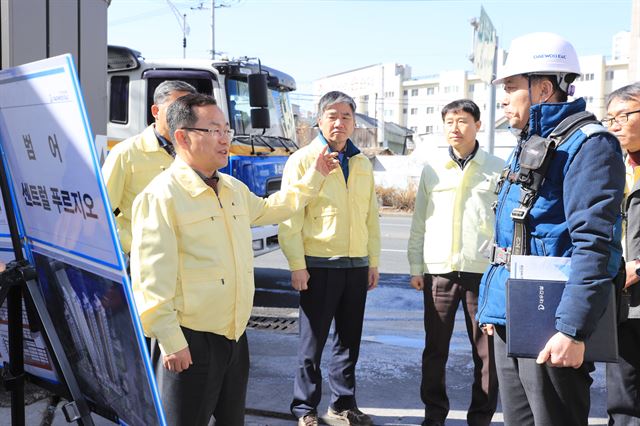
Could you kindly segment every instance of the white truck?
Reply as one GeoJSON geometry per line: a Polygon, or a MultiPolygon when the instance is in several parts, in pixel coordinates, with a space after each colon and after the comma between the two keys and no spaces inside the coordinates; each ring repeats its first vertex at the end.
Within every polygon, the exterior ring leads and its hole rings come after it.
{"type": "MultiPolygon", "coordinates": [[[[142,57],[139,51],[120,46],[108,46],[108,115],[107,132],[109,148],[120,141],[140,132],[152,122],[151,108],[155,88],[164,80],[181,80],[192,84],[199,92],[213,95],[236,133],[230,147],[229,165],[221,171],[240,179],[257,195],[265,197],[279,190],[284,165],[290,154],[297,149],[294,118],[289,99],[288,93],[296,89],[295,81],[291,76],[246,58],[235,60],[178,59],[148,60],[142,57]]],[[[276,225],[253,227],[253,249],[256,256],[278,249],[276,225]]]]}

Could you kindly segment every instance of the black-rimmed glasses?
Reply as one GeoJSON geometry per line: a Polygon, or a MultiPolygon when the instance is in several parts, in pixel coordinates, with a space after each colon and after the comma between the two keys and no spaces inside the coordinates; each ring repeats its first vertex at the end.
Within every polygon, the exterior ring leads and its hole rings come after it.
{"type": "Polygon", "coordinates": [[[184,127],[182,130],[196,131],[205,132],[217,138],[224,136],[228,137],[230,140],[233,139],[235,132],[233,129],[227,129],[223,130],[216,128],[211,129],[207,128],[184,127]]]}
{"type": "Polygon", "coordinates": [[[614,122],[615,122],[621,126],[625,125],[628,121],[629,119],[629,115],[633,114],[638,113],[640,112],[640,109],[633,111],[629,112],[621,113],[614,117],[609,118],[605,118],[601,120],[604,126],[608,128],[612,127],[614,122]]]}

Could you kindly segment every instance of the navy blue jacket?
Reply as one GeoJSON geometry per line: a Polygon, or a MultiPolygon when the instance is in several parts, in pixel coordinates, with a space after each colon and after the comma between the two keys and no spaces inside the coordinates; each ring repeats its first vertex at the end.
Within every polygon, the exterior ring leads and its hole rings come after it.
{"type": "MultiPolygon", "coordinates": [[[[529,245],[532,255],[571,257],[571,272],[556,314],[556,329],[580,340],[590,335],[605,308],[612,282],[621,260],[621,217],[620,210],[625,180],[625,170],[618,139],[598,124],[590,124],[577,131],[555,150],[543,185],[527,219],[527,228],[530,234],[529,245]]],[[[519,170],[519,153],[529,137],[535,134],[546,138],[564,118],[585,109],[585,100],[578,99],[570,103],[542,104],[531,106],[528,135],[521,139],[507,163],[512,171],[519,170]]],[[[480,288],[478,319],[480,323],[506,325],[505,285],[510,273],[503,265],[490,265],[483,277],[480,288]]],[[[510,216],[513,209],[519,206],[521,188],[518,183],[510,183],[506,180],[499,194],[496,214],[495,241],[500,248],[512,247],[514,225],[510,216]]]]}

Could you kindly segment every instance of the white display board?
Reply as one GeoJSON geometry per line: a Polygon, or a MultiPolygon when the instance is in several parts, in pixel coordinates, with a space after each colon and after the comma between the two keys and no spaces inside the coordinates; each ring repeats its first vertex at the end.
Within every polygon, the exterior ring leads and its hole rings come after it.
{"type": "Polygon", "coordinates": [[[58,252],[74,265],[107,271],[112,279],[118,279],[119,271],[123,271],[121,258],[117,255],[117,244],[110,230],[110,212],[105,210],[105,192],[98,177],[99,170],[90,129],[79,88],[74,82],[74,74],[68,71],[72,67],[71,56],[61,56],[45,61],[41,61],[0,72],[0,125],[3,130],[2,139],[8,141],[2,145],[9,164],[17,202],[22,216],[25,235],[33,245],[33,249],[44,254],[58,252]]]}
{"type": "MultiPolygon", "coordinates": [[[[72,56],[68,54],[0,71],[0,145],[12,192],[12,202],[27,257],[36,268],[38,283],[53,323],[80,388],[90,407],[123,424],[134,425],[166,424],[137,313],[134,306],[131,288],[101,172],[72,56]]],[[[8,228],[0,216],[0,249],[7,247],[8,228]]]]}

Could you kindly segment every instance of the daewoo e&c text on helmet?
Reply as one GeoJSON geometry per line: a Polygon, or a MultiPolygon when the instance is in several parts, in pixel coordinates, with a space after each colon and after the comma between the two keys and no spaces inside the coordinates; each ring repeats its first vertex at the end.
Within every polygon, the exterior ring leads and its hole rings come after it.
{"type": "Polygon", "coordinates": [[[571,43],[556,34],[539,32],[527,34],[512,40],[506,62],[498,74],[496,79],[491,82],[495,85],[502,84],[506,78],[522,74],[529,75],[556,75],[560,89],[570,94],[570,85],[581,73],[577,54],[571,43]]]}

